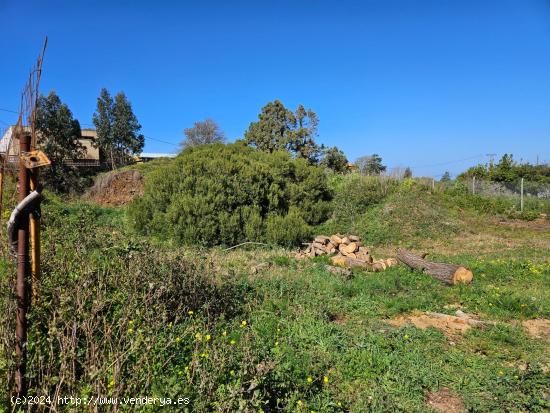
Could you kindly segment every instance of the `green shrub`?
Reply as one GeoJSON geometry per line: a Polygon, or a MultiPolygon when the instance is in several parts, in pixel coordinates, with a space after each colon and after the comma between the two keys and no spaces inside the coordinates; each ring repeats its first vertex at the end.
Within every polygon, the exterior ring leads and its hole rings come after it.
{"type": "Polygon", "coordinates": [[[298,244],[305,239],[310,238],[312,234],[310,226],[308,225],[300,215],[298,211],[293,210],[284,216],[274,215],[269,216],[266,221],[266,232],[267,240],[272,243],[290,247],[298,244]]]}
{"type": "Polygon", "coordinates": [[[245,241],[263,241],[268,240],[286,245],[297,245],[308,232],[308,225],[316,225],[327,219],[330,212],[330,194],[323,171],[318,167],[312,166],[304,159],[292,160],[287,152],[264,153],[240,144],[215,144],[186,149],[172,162],[151,173],[146,183],[144,196],[133,203],[129,209],[129,217],[134,228],[144,234],[156,235],[185,244],[216,245],[232,245],[245,241]],[[288,230],[288,234],[283,235],[280,228],[275,230],[275,222],[288,230]],[[292,208],[293,213],[286,218],[292,208]]]}
{"type": "Polygon", "coordinates": [[[374,206],[383,202],[389,194],[393,193],[400,186],[397,180],[385,177],[375,176],[364,176],[357,173],[345,175],[333,175],[328,178],[330,186],[334,194],[332,202],[332,206],[333,212],[331,220],[319,228],[322,231],[352,233],[359,231],[358,224],[364,214],[374,206]]]}

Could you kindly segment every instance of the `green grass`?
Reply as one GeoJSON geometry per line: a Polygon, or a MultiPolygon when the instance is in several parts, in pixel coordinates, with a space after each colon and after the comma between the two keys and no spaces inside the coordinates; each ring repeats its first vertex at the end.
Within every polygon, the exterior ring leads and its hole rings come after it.
{"type": "MultiPolygon", "coordinates": [[[[355,230],[374,246],[375,257],[386,257],[400,245],[426,248],[434,259],[460,263],[472,269],[476,280],[471,285],[450,287],[398,265],[378,274],[356,271],[350,280],[326,271],[327,258],[297,261],[287,249],[246,247],[228,252],[217,249],[182,248],[141,238],[125,229],[125,208],[107,209],[80,202],[67,203],[55,198],[44,204],[44,269],[41,298],[31,309],[29,344],[30,376],[36,392],[90,395],[132,396],[137,394],[190,398],[189,411],[340,412],[428,412],[426,393],[446,386],[460,397],[469,411],[548,411],[549,407],[548,343],[528,335],[521,326],[523,319],[550,318],[550,263],[548,257],[549,235],[526,225],[514,229],[497,225],[495,217],[478,207],[457,204],[449,194],[433,194],[420,187],[388,191],[377,200],[370,194],[369,205],[352,220],[326,223],[322,232],[355,230]],[[417,310],[451,313],[450,304],[496,324],[475,329],[448,339],[440,330],[390,326],[386,320],[417,310]],[[250,267],[266,261],[272,266],[259,274],[251,274],[250,267]]],[[[1,305],[7,320],[0,331],[5,350],[0,360],[0,383],[5,404],[13,360],[11,356],[13,303],[9,290],[14,274],[14,261],[6,256],[0,263],[1,305]]],[[[158,411],[153,407],[137,411],[158,411]]]]}

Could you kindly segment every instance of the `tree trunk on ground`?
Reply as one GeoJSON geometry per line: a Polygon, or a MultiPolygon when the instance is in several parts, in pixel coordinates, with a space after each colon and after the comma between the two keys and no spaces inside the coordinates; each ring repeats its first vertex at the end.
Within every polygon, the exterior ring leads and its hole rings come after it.
{"type": "Polygon", "coordinates": [[[397,258],[403,263],[413,269],[419,270],[430,276],[448,284],[453,285],[460,283],[470,283],[473,279],[473,273],[465,267],[454,264],[431,262],[426,260],[422,257],[404,249],[399,249],[397,253],[397,258]]]}

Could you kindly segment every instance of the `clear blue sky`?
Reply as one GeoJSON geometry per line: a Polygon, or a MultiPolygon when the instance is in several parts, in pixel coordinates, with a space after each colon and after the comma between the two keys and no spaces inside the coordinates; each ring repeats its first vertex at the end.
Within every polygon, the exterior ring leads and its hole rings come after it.
{"type": "MultiPolygon", "coordinates": [[[[317,112],[320,119],[319,142],[340,147],[352,161],[363,154],[379,153],[389,167],[411,165],[416,175],[438,175],[447,169],[455,173],[479,161],[486,161],[485,154],[511,152],[517,157],[534,162],[537,158],[550,161],[550,0],[478,0],[279,1],[40,1],[0,0],[0,108],[17,109],[21,89],[46,34],[50,40],[44,66],[42,92],[56,91],[85,128],[90,123],[101,86],[113,92],[123,90],[130,99],[147,137],[175,143],[181,140],[183,129],[209,116],[217,121],[230,139],[240,138],[266,102],[278,98],[291,109],[301,103],[317,112]],[[466,161],[446,163],[477,156],[466,161]]],[[[178,148],[147,138],[145,151],[170,152],[178,148]]],[[[15,120],[16,115],[0,110],[0,127],[15,120]]]]}

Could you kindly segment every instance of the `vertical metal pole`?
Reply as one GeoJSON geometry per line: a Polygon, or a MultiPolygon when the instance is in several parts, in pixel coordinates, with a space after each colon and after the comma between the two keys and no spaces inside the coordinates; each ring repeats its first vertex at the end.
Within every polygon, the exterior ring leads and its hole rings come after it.
{"type": "Polygon", "coordinates": [[[520,204],[520,211],[523,212],[524,208],[524,179],[522,176],[521,181],[521,187],[520,204]]]}
{"type": "MultiPolygon", "coordinates": [[[[27,319],[28,297],[27,290],[28,276],[28,233],[29,225],[28,220],[23,220],[18,232],[17,270],[16,293],[17,302],[16,325],[16,343],[15,347],[16,359],[16,367],[15,380],[17,396],[26,396],[27,390],[26,375],[26,352],[27,330],[27,319]]],[[[22,160],[19,160],[19,201],[21,201],[28,195],[29,181],[27,170],[22,160]]],[[[25,133],[20,133],[20,153],[29,151],[30,136],[25,133]]]]}
{"type": "MultiPolygon", "coordinates": [[[[31,213],[30,218],[30,233],[31,255],[31,276],[32,298],[35,301],[38,297],[38,289],[40,277],[40,219],[31,213]]],[[[39,180],[39,168],[34,168],[30,174],[30,190],[32,191],[37,189],[39,180]]]]}

